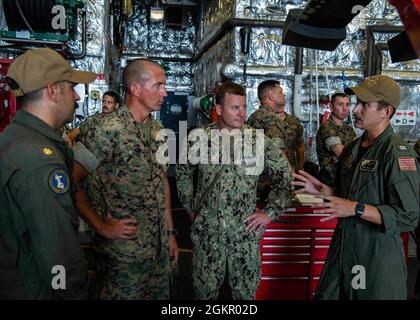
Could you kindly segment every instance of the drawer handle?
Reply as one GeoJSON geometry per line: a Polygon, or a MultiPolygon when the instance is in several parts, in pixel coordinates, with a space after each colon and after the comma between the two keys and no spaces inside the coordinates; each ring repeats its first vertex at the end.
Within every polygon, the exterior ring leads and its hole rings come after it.
{"type": "Polygon", "coordinates": [[[309,264],[309,261],[262,261],[262,264],[309,264]]]}
{"type": "Polygon", "coordinates": [[[262,253],[262,256],[310,256],[310,253],[262,253]]]}
{"type": "Polygon", "coordinates": [[[296,223],[300,223],[303,221],[300,219],[278,219],[275,221],[279,223],[290,224],[296,223]]]}
{"type": "Polygon", "coordinates": [[[261,280],[307,280],[310,278],[306,277],[279,277],[267,276],[263,276],[262,275],[261,280]]]}
{"type": "Polygon", "coordinates": [[[309,232],[312,230],[310,229],[282,229],[270,228],[265,231],[267,232],[309,232]]]}
{"type": "Polygon", "coordinates": [[[309,240],[312,238],[308,237],[263,237],[263,240],[309,240]]]}
{"type": "MultiPolygon", "coordinates": [[[[310,248],[310,245],[263,245],[263,248],[310,248]]],[[[326,247],[328,247],[327,245],[326,247]]]]}

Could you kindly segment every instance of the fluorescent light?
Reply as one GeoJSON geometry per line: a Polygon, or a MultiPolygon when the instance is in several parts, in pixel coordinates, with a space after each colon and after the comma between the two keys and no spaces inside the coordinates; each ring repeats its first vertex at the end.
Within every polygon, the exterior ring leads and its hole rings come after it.
{"type": "Polygon", "coordinates": [[[150,7],[150,18],[152,22],[162,21],[164,17],[164,11],[162,7],[150,7]]]}

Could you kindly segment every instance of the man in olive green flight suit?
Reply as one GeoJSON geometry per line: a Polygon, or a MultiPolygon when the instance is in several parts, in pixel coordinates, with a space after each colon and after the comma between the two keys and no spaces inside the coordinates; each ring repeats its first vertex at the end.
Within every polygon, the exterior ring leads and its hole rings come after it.
{"type": "Polygon", "coordinates": [[[331,98],[331,114],[329,119],[321,125],[317,133],[316,140],[316,147],[317,155],[320,167],[319,178],[321,181],[327,184],[331,184],[334,182],[336,174],[336,164],[344,146],[353,141],[357,137],[352,127],[343,122],[349,116],[350,99],[345,93],[334,93],[331,98]]]}
{"type": "MultiPolygon", "coordinates": [[[[415,231],[417,246],[417,253],[416,251],[418,261],[420,264],[420,224],[419,222],[415,231]]],[[[415,295],[417,300],[420,300],[420,266],[418,270],[417,277],[414,292],[415,295]]],[[[414,146],[414,149],[417,154],[418,160],[420,157],[420,139],[418,139],[414,146]]]]}
{"type": "Polygon", "coordinates": [[[0,299],[86,299],[87,275],[87,265],[77,237],[78,219],[75,206],[75,186],[72,176],[73,153],[67,146],[65,141],[57,134],[57,130],[73,119],[75,102],[80,98],[74,90],[75,83],[91,83],[95,78],[95,73],[75,71],[57,52],[50,49],[44,48],[28,51],[17,58],[10,68],[7,76],[10,85],[22,110],[18,111],[13,121],[0,137],[0,299]]]}
{"type": "Polygon", "coordinates": [[[273,220],[291,201],[291,173],[289,163],[281,151],[279,141],[265,137],[263,133],[244,125],[246,114],[246,96],[245,89],[237,84],[228,83],[221,86],[216,92],[216,109],[220,120],[202,129],[197,129],[191,132],[176,170],[177,185],[179,198],[189,214],[194,218],[191,233],[193,245],[193,285],[196,299],[217,299],[222,282],[227,278],[233,299],[254,299],[260,278],[261,270],[261,263],[259,245],[260,238],[265,226],[273,220]],[[271,179],[272,187],[265,210],[256,209],[256,191],[259,174],[264,171],[271,179]],[[193,174],[198,170],[198,189],[195,196],[193,190],[193,174]]]}
{"type": "Polygon", "coordinates": [[[356,95],[358,100],[354,110],[355,126],[365,130],[364,134],[344,148],[338,162],[337,171],[337,183],[334,189],[322,183],[303,171],[293,175],[300,181],[293,182],[294,185],[304,187],[296,192],[308,192],[319,196],[326,200],[325,204],[313,205],[324,209],[316,209],[315,213],[331,213],[327,219],[339,218],[315,295],[317,299],[407,299],[406,278],[407,274],[403,246],[400,233],[414,230],[417,225],[419,214],[419,178],[418,163],[415,153],[404,140],[397,136],[390,125],[390,120],[400,102],[400,86],[388,76],[377,75],[366,78],[358,87],[348,88],[344,92],[356,95]]]}
{"type": "MultiPolygon", "coordinates": [[[[98,254],[99,299],[169,299],[170,257],[176,262],[178,258],[178,250],[172,218],[169,182],[166,175],[167,165],[157,160],[156,154],[165,141],[159,138],[158,132],[164,128],[149,113],[159,111],[166,95],[166,83],[164,71],[159,64],[147,59],[136,59],[129,63],[123,73],[123,83],[127,97],[125,106],[103,118],[103,121],[79,136],[81,141],[96,157],[101,162],[95,173],[103,193],[103,203],[98,199],[93,199],[94,211],[82,190],[78,190],[78,206],[80,214],[98,231],[95,240],[95,249],[98,254]]],[[[75,175],[82,177],[79,166],[75,175]]]]}

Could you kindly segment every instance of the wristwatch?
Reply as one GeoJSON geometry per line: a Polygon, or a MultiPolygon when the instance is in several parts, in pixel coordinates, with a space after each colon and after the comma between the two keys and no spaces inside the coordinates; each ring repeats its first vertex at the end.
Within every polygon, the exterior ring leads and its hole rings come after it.
{"type": "Polygon", "coordinates": [[[364,215],[365,209],[365,204],[361,203],[357,203],[356,207],[355,208],[355,216],[359,218],[360,218],[364,215]]]}
{"type": "Polygon", "coordinates": [[[170,236],[168,235],[172,235],[176,236],[177,234],[177,230],[175,229],[171,229],[173,230],[167,230],[167,235],[170,236]]]}

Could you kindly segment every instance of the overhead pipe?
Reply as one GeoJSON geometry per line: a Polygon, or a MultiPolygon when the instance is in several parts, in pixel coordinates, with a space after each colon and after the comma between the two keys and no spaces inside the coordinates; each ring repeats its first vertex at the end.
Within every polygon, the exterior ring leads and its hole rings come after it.
{"type": "Polygon", "coordinates": [[[183,0],[181,1],[162,0],[162,4],[165,5],[169,5],[175,7],[181,6],[184,7],[195,7],[198,5],[197,2],[183,0]]]}
{"type": "Polygon", "coordinates": [[[375,57],[374,62],[375,62],[374,66],[375,74],[382,74],[382,72],[383,56],[382,51],[388,51],[389,49],[388,44],[386,43],[379,43],[375,45],[375,57]]]}
{"type": "Polygon", "coordinates": [[[293,99],[293,114],[301,121],[309,121],[307,116],[302,115],[301,110],[302,94],[301,96],[302,86],[303,61],[303,47],[296,47],[295,50],[294,76],[293,99]]]}
{"type": "Polygon", "coordinates": [[[148,54],[143,55],[136,53],[124,53],[122,56],[122,58],[129,58],[129,60],[131,60],[139,58],[146,58],[152,60],[161,60],[165,62],[174,62],[191,63],[193,62],[192,58],[171,57],[165,57],[146,55],[148,54]]]}
{"type": "MultiPolygon", "coordinates": [[[[276,66],[247,66],[247,75],[253,77],[272,78],[291,79],[294,75],[294,67],[276,66]]],[[[339,68],[329,69],[329,78],[341,78],[343,71],[346,75],[346,79],[350,80],[359,81],[363,79],[364,75],[362,70],[354,68],[344,67],[339,68]]],[[[406,70],[402,71],[394,70],[383,71],[382,74],[387,75],[393,78],[397,81],[402,80],[410,82],[416,82],[420,81],[420,75],[418,71],[414,71],[406,70]]],[[[243,65],[238,66],[234,64],[225,64],[220,66],[220,74],[229,79],[235,79],[243,76],[243,65]]],[[[311,73],[310,67],[304,67],[302,71],[303,77],[311,73]]],[[[324,75],[320,75],[319,78],[324,79],[324,75]]]]}
{"type": "MultiPolygon", "coordinates": [[[[271,66],[262,65],[258,66],[247,66],[247,75],[254,77],[277,78],[288,79],[295,75],[296,69],[292,67],[280,66],[271,66]]],[[[363,79],[363,72],[359,69],[344,67],[340,68],[329,69],[329,73],[330,77],[342,77],[342,72],[346,72],[346,78],[353,80],[358,80],[363,79]]],[[[222,75],[229,79],[233,79],[243,76],[243,65],[227,64],[223,64],[220,68],[222,75]]],[[[302,74],[304,75],[311,74],[311,70],[310,67],[302,67],[302,74]]],[[[319,77],[323,77],[322,75],[319,77]]]]}
{"type": "MultiPolygon", "coordinates": [[[[288,76],[293,76],[293,68],[289,67],[280,66],[248,66],[246,70],[248,76],[256,77],[279,78],[284,78],[288,76]]],[[[221,74],[227,78],[234,79],[243,76],[243,66],[232,64],[225,64],[221,66],[221,74]]]]}
{"type": "Polygon", "coordinates": [[[317,119],[317,132],[319,129],[320,125],[319,116],[320,112],[319,97],[319,85],[318,81],[319,77],[318,70],[318,52],[315,48],[315,74],[316,92],[316,105],[317,109],[316,113],[317,119]]]}
{"type": "Polygon", "coordinates": [[[82,17],[82,48],[80,53],[77,53],[75,54],[69,51],[72,59],[76,60],[77,59],[82,59],[86,56],[87,46],[87,26],[86,9],[83,8],[81,11],[82,17]]]}
{"type": "Polygon", "coordinates": [[[236,18],[230,18],[224,22],[217,32],[213,34],[213,35],[198,51],[193,58],[193,62],[197,62],[203,54],[225,36],[227,32],[236,27],[255,27],[278,28],[283,28],[284,24],[284,21],[263,20],[259,19],[259,20],[248,19],[236,18]]]}

